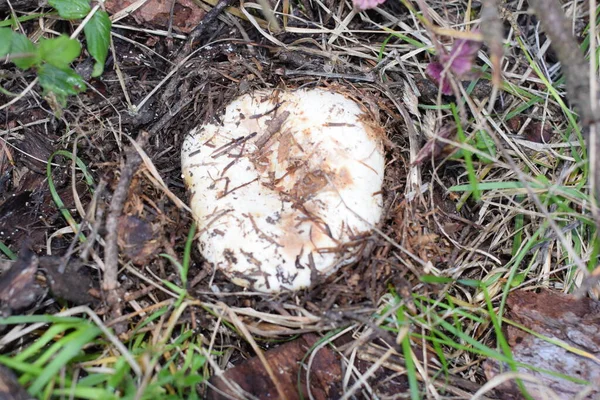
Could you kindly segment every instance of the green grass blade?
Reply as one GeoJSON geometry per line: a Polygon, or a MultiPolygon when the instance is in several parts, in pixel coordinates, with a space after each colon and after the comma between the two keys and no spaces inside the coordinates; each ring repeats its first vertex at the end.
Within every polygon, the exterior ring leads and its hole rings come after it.
{"type": "Polygon", "coordinates": [[[68,335],[62,350],[45,366],[43,371],[33,383],[29,390],[32,395],[38,394],[51,379],[57,375],[61,369],[67,365],[83,348],[101,334],[101,330],[94,325],[89,324],[68,335]]]}

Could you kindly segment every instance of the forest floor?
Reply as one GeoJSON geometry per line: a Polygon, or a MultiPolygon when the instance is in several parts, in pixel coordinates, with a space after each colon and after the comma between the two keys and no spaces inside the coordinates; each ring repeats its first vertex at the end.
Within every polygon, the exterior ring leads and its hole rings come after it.
{"type": "MultiPolygon", "coordinates": [[[[234,2],[219,12],[210,11],[225,4],[216,0],[143,1],[114,0],[103,3],[112,19],[111,45],[103,74],[91,78],[94,59],[85,50],[72,64],[85,81],[85,90],[61,103],[37,86],[36,69],[22,70],[9,61],[0,66],[0,399],[101,399],[286,398],[290,399],[495,398],[584,398],[600,393],[600,335],[596,230],[586,132],[567,91],[559,52],[552,48],[540,17],[522,0],[499,2],[389,0],[375,8],[359,12],[350,1],[321,0],[234,2]],[[215,120],[232,99],[260,88],[290,89],[316,87],[343,92],[358,101],[385,129],[386,174],[383,189],[384,217],[361,245],[361,259],[306,290],[272,295],[239,288],[200,255],[181,170],[181,142],[194,127],[215,120]],[[204,19],[198,38],[190,43],[190,31],[204,19]]],[[[34,1],[0,1],[1,25],[24,33],[33,42],[75,32],[81,21],[68,21],[34,1]]],[[[598,57],[595,1],[579,0],[558,3],[581,55],[598,57]]]]}

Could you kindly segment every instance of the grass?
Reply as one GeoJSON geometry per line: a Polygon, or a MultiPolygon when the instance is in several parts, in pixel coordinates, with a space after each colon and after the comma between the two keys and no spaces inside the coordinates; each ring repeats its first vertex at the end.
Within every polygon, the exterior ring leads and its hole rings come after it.
{"type": "Polygon", "coordinates": [[[16,328],[30,324],[44,324],[43,334],[31,345],[14,356],[0,356],[0,362],[22,373],[18,381],[27,387],[30,395],[41,398],[53,398],[66,395],[84,399],[102,398],[107,399],[150,399],[157,396],[164,398],[195,398],[195,386],[206,379],[206,351],[201,339],[191,330],[175,331],[170,327],[168,341],[150,342],[144,327],[162,318],[169,313],[171,306],[164,306],[149,315],[129,340],[124,342],[131,357],[148,362],[145,366],[154,375],[154,369],[150,365],[159,365],[157,360],[162,359],[159,371],[152,382],[145,382],[145,376],[134,373],[126,357],[105,350],[111,345],[100,328],[84,318],[41,316],[3,318],[0,323],[16,328]]]}
{"type": "Polygon", "coordinates": [[[55,157],[60,156],[71,159],[77,166],[83,174],[87,185],[92,191],[95,186],[94,180],[85,163],[79,158],[67,151],[63,150],[59,150],[50,156],[47,162],[46,173],[48,180],[48,186],[54,202],[73,232],[77,232],[80,240],[85,243],[86,239],[84,235],[80,233],[81,227],[77,224],[69,211],[65,206],[61,198],[56,189],[52,173],[52,162],[55,157]]]}
{"type": "MultiPolygon", "coordinates": [[[[404,379],[410,399],[488,396],[496,383],[486,379],[483,365],[493,361],[506,368],[525,397],[534,372],[589,386],[592,382],[518,361],[505,329],[513,326],[566,351],[597,362],[595,356],[573,345],[539,333],[511,319],[506,301],[514,290],[546,288],[574,294],[597,265],[600,244],[592,215],[586,145],[575,113],[564,100],[563,79],[546,72],[553,69],[540,32],[514,20],[505,44],[504,81],[499,89],[501,106],[487,112],[489,96],[477,94],[482,87],[491,85],[490,62],[484,50],[478,56],[479,73],[455,100],[421,92],[415,113],[401,113],[402,87],[421,88],[425,68],[436,52],[436,32],[454,30],[457,36],[477,26],[476,13],[467,14],[463,3],[428,1],[425,11],[404,0],[345,20],[352,10],[342,3],[327,12],[325,2],[314,2],[314,22],[290,13],[278,21],[288,37],[268,32],[263,14],[254,8],[231,8],[218,22],[237,35],[229,40],[222,29],[204,52],[190,59],[193,69],[170,65],[146,70],[143,63],[131,66],[115,51],[118,73],[104,78],[105,104],[83,96],[72,100],[63,117],[85,140],[77,144],[77,153],[59,149],[47,159],[46,180],[51,197],[63,220],[46,228],[48,237],[66,236],[76,257],[87,247],[102,255],[103,241],[86,212],[73,213],[57,176],[70,168],[73,185],[82,180],[95,200],[98,179],[119,170],[122,121],[131,94],[143,93],[131,103],[154,101],[167,112],[176,101],[159,98],[177,92],[175,68],[201,89],[182,117],[173,119],[157,137],[151,162],[174,192],[184,198],[177,164],[182,135],[238,92],[239,85],[314,85],[316,77],[292,78],[270,73],[277,68],[294,69],[275,60],[278,51],[285,50],[304,56],[297,67],[309,72],[326,70],[349,76],[375,69],[382,82],[360,84],[346,80],[324,80],[319,83],[355,91],[368,107],[380,108],[380,118],[389,133],[389,210],[368,258],[358,265],[345,268],[332,282],[330,289],[275,297],[235,291],[221,278],[206,271],[194,249],[196,226],[143,173],[133,182],[125,212],[162,222],[166,250],[137,267],[122,257],[120,277],[131,286],[123,300],[124,316],[111,321],[106,310],[50,301],[30,311],[0,319],[0,363],[16,371],[19,381],[34,398],[115,399],[202,399],[211,376],[256,354],[312,331],[322,336],[312,349],[328,346],[346,361],[345,397],[374,398],[377,371],[391,371],[404,379]],[[451,157],[421,166],[411,166],[411,157],[437,130],[425,122],[429,116],[438,125],[455,123],[458,137],[444,141],[456,149],[451,157]],[[515,119],[547,122],[555,133],[550,143],[528,144],[509,124],[515,119]],[[457,236],[449,232],[444,205],[451,204],[453,216],[466,220],[457,236]],[[208,53],[229,41],[252,53],[208,53]],[[426,182],[429,189],[408,203],[404,197],[426,182]],[[333,340],[346,333],[353,342],[342,350],[333,340]],[[365,371],[349,367],[355,358],[371,362],[365,371]],[[406,139],[406,125],[412,125],[418,134],[416,143],[406,139]],[[115,334],[114,327],[125,320],[126,332],[115,334]],[[141,71],[150,76],[144,81],[130,78],[141,71]],[[360,284],[351,284],[352,275],[358,275],[360,284]]],[[[148,30],[128,36],[127,49],[146,58],[152,31],[148,30]]],[[[598,49],[590,48],[589,24],[582,31],[581,48],[597,57],[598,49]]],[[[15,243],[0,242],[0,251],[9,259],[16,259],[15,243]]],[[[273,13],[276,19],[298,5],[284,0],[273,13]]],[[[24,14],[17,19],[22,25],[39,18],[55,18],[47,14],[24,14]]],[[[514,16],[527,11],[511,6],[506,11],[514,16]]],[[[82,261],[101,270],[94,257],[82,261]]],[[[65,148],[72,144],[71,133],[63,139],[65,148]]],[[[16,94],[22,86],[7,86],[6,90],[16,94]]],[[[11,26],[15,21],[7,19],[0,26],[11,26]]],[[[311,348],[300,364],[309,362],[311,348]]],[[[126,22],[133,33],[137,24],[126,22]]]]}

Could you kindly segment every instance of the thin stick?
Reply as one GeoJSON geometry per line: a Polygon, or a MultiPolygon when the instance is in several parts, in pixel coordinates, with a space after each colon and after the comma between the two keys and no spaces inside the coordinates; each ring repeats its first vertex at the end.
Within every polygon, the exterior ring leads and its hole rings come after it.
{"type": "MultiPolygon", "coordinates": [[[[597,111],[598,101],[597,97],[598,89],[596,71],[597,63],[596,52],[597,43],[596,40],[596,22],[595,24],[597,5],[595,0],[589,0],[590,23],[589,36],[590,40],[589,83],[590,88],[589,99],[592,115],[597,115],[597,111]]],[[[596,167],[598,160],[600,148],[600,144],[597,136],[598,132],[597,127],[597,123],[593,122],[590,126],[589,135],[589,152],[590,178],[592,186],[592,193],[596,193],[596,197],[592,201],[592,211],[597,227],[600,227],[600,217],[598,209],[598,200],[600,200],[600,174],[596,167]]]]}
{"type": "MultiPolygon", "coordinates": [[[[119,306],[120,302],[118,276],[118,221],[128,194],[130,183],[136,171],[142,160],[135,147],[131,146],[126,153],[126,162],[121,171],[121,177],[112,197],[106,222],[106,226],[107,234],[105,240],[105,258],[104,262],[105,266],[102,287],[106,294],[106,299],[111,311],[112,317],[117,318],[122,315],[122,311],[119,306]]],[[[148,140],[149,136],[147,132],[142,131],[137,140],[139,146],[143,147],[148,140]]],[[[115,327],[116,332],[120,330],[115,327]]]]}
{"type": "Polygon", "coordinates": [[[590,176],[590,184],[592,188],[592,197],[596,195],[596,201],[592,201],[592,210],[597,228],[600,228],[600,222],[596,204],[597,199],[600,198],[600,174],[598,170],[600,162],[598,156],[600,152],[600,142],[597,137],[596,127],[597,119],[595,112],[597,105],[597,90],[596,79],[594,75],[595,67],[595,24],[596,8],[592,8],[594,3],[590,2],[590,48],[592,56],[588,65],[576,40],[571,34],[570,24],[563,11],[561,2],[557,0],[532,0],[528,2],[533,8],[540,21],[543,28],[552,43],[552,47],[558,55],[565,79],[569,99],[579,113],[581,124],[588,139],[588,153],[590,176]]]}

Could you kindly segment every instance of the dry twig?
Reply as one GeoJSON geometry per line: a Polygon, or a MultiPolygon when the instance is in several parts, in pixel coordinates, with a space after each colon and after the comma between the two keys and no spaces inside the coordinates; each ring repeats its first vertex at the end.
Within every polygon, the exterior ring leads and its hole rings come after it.
{"type": "MultiPolygon", "coordinates": [[[[593,111],[596,107],[598,99],[596,94],[590,95],[590,73],[588,64],[580,50],[579,44],[571,34],[571,23],[566,17],[562,9],[562,3],[557,0],[546,1],[542,0],[531,0],[529,3],[533,8],[540,21],[543,28],[549,38],[561,64],[566,83],[568,97],[571,103],[579,113],[581,124],[588,139],[588,152],[590,163],[591,184],[597,199],[600,199],[600,175],[598,171],[600,164],[598,157],[600,153],[600,143],[595,136],[595,129],[591,131],[593,138],[589,134],[591,125],[597,126],[598,121],[593,111]]],[[[600,218],[594,206],[594,212],[597,226],[600,227],[600,218]]],[[[595,18],[595,9],[590,18],[595,18]]]]}
{"type": "MultiPolygon", "coordinates": [[[[106,220],[106,231],[107,229],[105,252],[105,268],[103,278],[102,288],[105,292],[107,303],[111,310],[111,317],[116,318],[122,316],[122,311],[120,307],[121,297],[119,292],[118,273],[118,222],[128,194],[130,184],[133,177],[142,160],[134,146],[130,146],[126,152],[126,162],[121,171],[121,175],[119,181],[112,198],[109,208],[109,213],[106,220]]],[[[147,142],[149,137],[148,133],[143,131],[139,136],[137,140],[138,146],[143,147],[147,142]]],[[[125,330],[115,327],[117,332],[122,332],[125,330]]]]}

